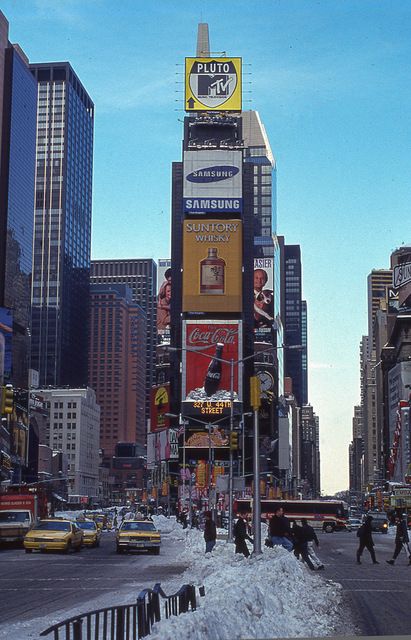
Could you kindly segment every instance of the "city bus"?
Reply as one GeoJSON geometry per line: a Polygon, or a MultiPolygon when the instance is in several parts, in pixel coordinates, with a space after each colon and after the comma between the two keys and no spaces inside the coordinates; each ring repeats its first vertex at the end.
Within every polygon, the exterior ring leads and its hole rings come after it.
{"type": "MultiPolygon", "coordinates": [[[[273,514],[276,508],[281,507],[284,509],[284,515],[289,519],[301,520],[302,518],[307,519],[310,525],[325,532],[330,533],[341,530],[347,530],[347,525],[349,513],[347,504],[340,500],[274,500],[262,498],[261,503],[261,516],[262,520],[269,520],[273,514]]],[[[252,499],[248,498],[239,498],[234,501],[234,512],[252,518],[252,499]]]]}

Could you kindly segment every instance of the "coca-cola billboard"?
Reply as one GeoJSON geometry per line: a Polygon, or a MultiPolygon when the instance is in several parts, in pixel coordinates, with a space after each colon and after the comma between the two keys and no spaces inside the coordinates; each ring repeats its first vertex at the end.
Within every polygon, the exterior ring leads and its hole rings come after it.
{"type": "Polygon", "coordinates": [[[207,422],[230,413],[232,399],[237,410],[242,399],[242,381],[240,360],[242,356],[242,326],[240,321],[197,320],[199,321],[183,321],[182,388],[183,411],[187,415],[202,415],[207,422]]]}

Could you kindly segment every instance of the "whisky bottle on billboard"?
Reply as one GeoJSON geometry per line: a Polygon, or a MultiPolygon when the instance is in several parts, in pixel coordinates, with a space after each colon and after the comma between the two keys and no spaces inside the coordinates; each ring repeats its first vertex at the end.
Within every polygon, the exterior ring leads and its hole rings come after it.
{"type": "Polygon", "coordinates": [[[222,362],[221,362],[223,347],[225,346],[221,343],[217,343],[215,355],[209,365],[206,374],[204,384],[204,389],[207,396],[212,396],[218,389],[221,381],[222,373],[222,362]]]}
{"type": "Polygon", "coordinates": [[[225,268],[226,264],[224,260],[217,255],[217,248],[208,248],[208,253],[207,257],[200,261],[200,294],[225,294],[225,268]]]}

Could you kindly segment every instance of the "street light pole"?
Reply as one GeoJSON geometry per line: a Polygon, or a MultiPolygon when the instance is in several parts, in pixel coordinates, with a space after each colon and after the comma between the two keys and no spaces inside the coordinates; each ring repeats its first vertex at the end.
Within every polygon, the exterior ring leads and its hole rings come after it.
{"type": "Polygon", "coordinates": [[[232,527],[233,519],[233,452],[231,446],[231,435],[233,431],[234,419],[234,361],[231,357],[230,364],[230,431],[229,440],[230,444],[229,459],[229,507],[228,530],[228,542],[233,542],[233,525],[232,527]]]}
{"type": "Polygon", "coordinates": [[[254,428],[253,459],[253,478],[254,482],[253,509],[253,555],[261,555],[261,512],[260,489],[260,468],[259,445],[259,423],[258,414],[261,401],[260,379],[256,376],[250,377],[250,399],[254,412],[254,428]]]}

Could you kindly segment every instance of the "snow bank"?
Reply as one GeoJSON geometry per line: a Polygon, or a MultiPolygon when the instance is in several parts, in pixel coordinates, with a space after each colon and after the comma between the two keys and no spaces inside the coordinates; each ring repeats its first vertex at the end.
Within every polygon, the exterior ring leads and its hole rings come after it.
{"type": "Polygon", "coordinates": [[[151,636],[154,640],[207,640],[213,639],[229,640],[245,638],[306,637],[334,635],[343,625],[342,586],[311,572],[293,555],[281,548],[264,548],[263,556],[246,558],[234,553],[234,545],[219,540],[211,554],[204,554],[205,545],[202,532],[195,530],[182,530],[179,524],[175,529],[177,535],[184,535],[185,545],[178,559],[191,565],[180,579],[180,585],[185,582],[205,587],[206,597],[199,598],[197,611],[164,620],[154,626],[151,636]]]}

